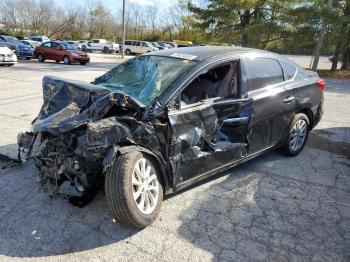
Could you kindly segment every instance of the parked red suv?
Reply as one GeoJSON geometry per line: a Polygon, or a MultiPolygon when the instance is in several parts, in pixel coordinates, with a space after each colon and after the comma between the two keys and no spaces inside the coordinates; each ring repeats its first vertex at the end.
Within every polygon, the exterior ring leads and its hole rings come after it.
{"type": "Polygon", "coordinates": [[[66,64],[77,63],[81,63],[79,64],[84,65],[90,62],[90,58],[87,53],[80,51],[74,46],[70,44],[63,42],[46,42],[41,45],[36,47],[34,54],[34,57],[38,59],[39,62],[45,62],[45,60],[53,60],[57,62],[63,61],[66,64]]]}

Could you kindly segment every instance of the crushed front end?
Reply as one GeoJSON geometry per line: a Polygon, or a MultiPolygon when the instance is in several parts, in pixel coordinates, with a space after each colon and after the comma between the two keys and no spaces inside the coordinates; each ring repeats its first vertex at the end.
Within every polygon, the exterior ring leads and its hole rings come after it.
{"type": "Polygon", "coordinates": [[[142,137],[155,137],[152,126],[142,124],[141,117],[143,113],[142,107],[129,97],[123,94],[112,92],[107,89],[97,87],[93,85],[51,77],[45,77],[43,81],[44,103],[38,117],[32,122],[32,131],[18,134],[19,155],[23,161],[30,158],[34,160],[39,172],[39,181],[50,185],[52,195],[59,193],[68,195],[73,199],[80,201],[77,205],[85,205],[80,200],[94,194],[99,187],[103,185],[104,173],[106,166],[104,160],[108,151],[120,144],[126,145],[142,143],[142,137]]]}

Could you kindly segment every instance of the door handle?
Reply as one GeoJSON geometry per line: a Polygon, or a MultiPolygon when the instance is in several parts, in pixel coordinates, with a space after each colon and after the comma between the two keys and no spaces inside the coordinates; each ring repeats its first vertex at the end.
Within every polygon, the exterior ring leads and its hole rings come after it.
{"type": "Polygon", "coordinates": [[[235,124],[239,123],[241,124],[245,124],[249,122],[249,117],[240,117],[238,118],[234,118],[226,119],[222,122],[225,124],[235,124]]]}
{"type": "Polygon", "coordinates": [[[284,103],[290,103],[294,101],[296,99],[294,98],[296,97],[292,96],[290,97],[289,97],[283,100],[284,103]]]}

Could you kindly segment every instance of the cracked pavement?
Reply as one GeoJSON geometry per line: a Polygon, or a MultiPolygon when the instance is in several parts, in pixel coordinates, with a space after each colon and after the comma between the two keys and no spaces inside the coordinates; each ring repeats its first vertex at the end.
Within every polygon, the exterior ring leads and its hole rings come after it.
{"type": "MultiPolygon", "coordinates": [[[[43,186],[36,182],[37,171],[31,161],[21,166],[8,167],[8,162],[0,162],[0,184],[0,261],[34,260],[71,261],[282,261],[350,261],[350,109],[347,105],[350,98],[350,80],[327,79],[327,90],[325,96],[325,114],[320,124],[311,133],[306,147],[298,157],[290,158],[271,152],[189,188],[164,200],[159,219],[151,226],[143,230],[130,229],[113,222],[107,209],[102,191],[88,206],[80,209],[73,207],[62,197],[51,199],[43,186]]],[[[91,63],[90,67],[68,66],[79,71],[75,75],[65,65],[47,64],[38,66],[38,73],[33,76],[34,62],[23,62],[12,68],[0,68],[0,106],[1,154],[15,155],[15,141],[11,134],[28,125],[41,105],[41,98],[31,98],[32,93],[38,92],[42,75],[49,73],[78,79],[88,73],[89,80],[107,69],[97,64],[91,63]],[[11,98],[20,100],[18,94],[28,94],[26,100],[16,108],[3,102],[11,98]]]]}

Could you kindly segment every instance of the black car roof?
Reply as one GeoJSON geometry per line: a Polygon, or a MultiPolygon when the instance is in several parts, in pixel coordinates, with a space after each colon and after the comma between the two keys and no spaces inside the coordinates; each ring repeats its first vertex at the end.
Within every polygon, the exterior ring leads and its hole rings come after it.
{"type": "Polygon", "coordinates": [[[145,55],[168,56],[177,57],[181,58],[182,55],[187,56],[193,56],[193,60],[197,61],[201,61],[205,59],[216,55],[227,54],[232,54],[246,52],[256,52],[270,54],[272,53],[270,52],[256,49],[240,47],[228,47],[208,46],[195,46],[191,47],[187,47],[172,49],[157,51],[145,55]]]}

